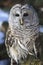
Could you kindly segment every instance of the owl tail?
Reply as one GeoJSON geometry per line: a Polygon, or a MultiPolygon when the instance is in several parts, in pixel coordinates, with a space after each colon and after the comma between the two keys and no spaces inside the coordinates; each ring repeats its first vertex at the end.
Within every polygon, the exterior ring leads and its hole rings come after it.
{"type": "Polygon", "coordinates": [[[39,53],[36,48],[35,44],[32,46],[34,47],[33,51],[36,58],[39,59],[40,54],[39,53]]]}

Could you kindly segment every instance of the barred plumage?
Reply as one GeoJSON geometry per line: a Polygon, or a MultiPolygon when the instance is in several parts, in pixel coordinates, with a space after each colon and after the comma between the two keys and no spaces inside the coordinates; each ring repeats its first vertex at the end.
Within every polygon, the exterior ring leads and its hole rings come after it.
{"type": "Polygon", "coordinates": [[[9,57],[14,60],[18,63],[19,62],[20,64],[21,61],[26,59],[28,54],[35,56],[37,56],[37,49],[35,45],[35,41],[37,37],[38,39],[39,33],[39,20],[37,14],[32,6],[25,4],[27,5],[23,5],[17,4],[15,5],[11,8],[11,9],[9,17],[9,26],[8,30],[6,34],[6,39],[5,43],[9,57]],[[33,51],[34,49],[34,53],[33,51]],[[22,60],[22,58],[23,58],[23,59],[22,60]]]}

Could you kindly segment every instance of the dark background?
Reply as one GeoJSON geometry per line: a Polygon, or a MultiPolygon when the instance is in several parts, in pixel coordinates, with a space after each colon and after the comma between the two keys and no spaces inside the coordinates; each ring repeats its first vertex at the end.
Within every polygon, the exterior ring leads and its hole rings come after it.
{"type": "MultiPolygon", "coordinates": [[[[37,12],[38,14],[39,19],[39,23],[42,27],[43,25],[43,0],[0,0],[0,9],[4,10],[3,11],[8,13],[9,15],[10,8],[15,4],[19,3],[23,4],[27,3],[33,6],[37,12]]],[[[9,58],[7,54],[6,49],[4,42],[2,43],[4,44],[0,44],[0,60],[4,59],[8,59],[9,58]]],[[[42,50],[41,59],[43,62],[43,33],[41,31],[40,34],[40,38],[42,39],[40,39],[42,50]]],[[[8,25],[9,24],[4,23],[6,24],[4,25],[7,30],[8,25]]],[[[1,15],[0,14],[0,16],[1,16],[1,15]]],[[[4,39],[5,39],[5,38],[4,37],[4,39]]]]}

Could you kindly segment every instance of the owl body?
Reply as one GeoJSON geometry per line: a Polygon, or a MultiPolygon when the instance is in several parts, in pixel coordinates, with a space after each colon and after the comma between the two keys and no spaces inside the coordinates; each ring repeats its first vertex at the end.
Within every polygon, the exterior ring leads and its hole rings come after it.
{"type": "Polygon", "coordinates": [[[25,58],[26,59],[28,55],[29,54],[35,56],[37,56],[37,49],[35,45],[35,41],[37,37],[38,39],[39,33],[39,20],[37,14],[32,6],[31,6],[27,4],[23,5],[19,4],[17,4],[13,6],[10,11],[9,20],[9,26],[8,30],[6,34],[6,38],[5,45],[6,45],[8,54],[10,58],[14,60],[18,63],[20,63],[23,59],[23,62],[25,58]],[[34,53],[33,51],[34,49],[34,53]]]}

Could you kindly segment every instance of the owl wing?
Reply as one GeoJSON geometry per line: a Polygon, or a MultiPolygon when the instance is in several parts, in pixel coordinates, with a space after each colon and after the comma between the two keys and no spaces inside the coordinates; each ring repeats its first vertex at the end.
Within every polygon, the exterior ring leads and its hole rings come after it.
{"type": "Polygon", "coordinates": [[[11,33],[10,29],[9,28],[6,34],[5,44],[7,52],[10,58],[11,58],[10,52],[10,48],[12,45],[12,37],[10,33],[11,33]]]}

